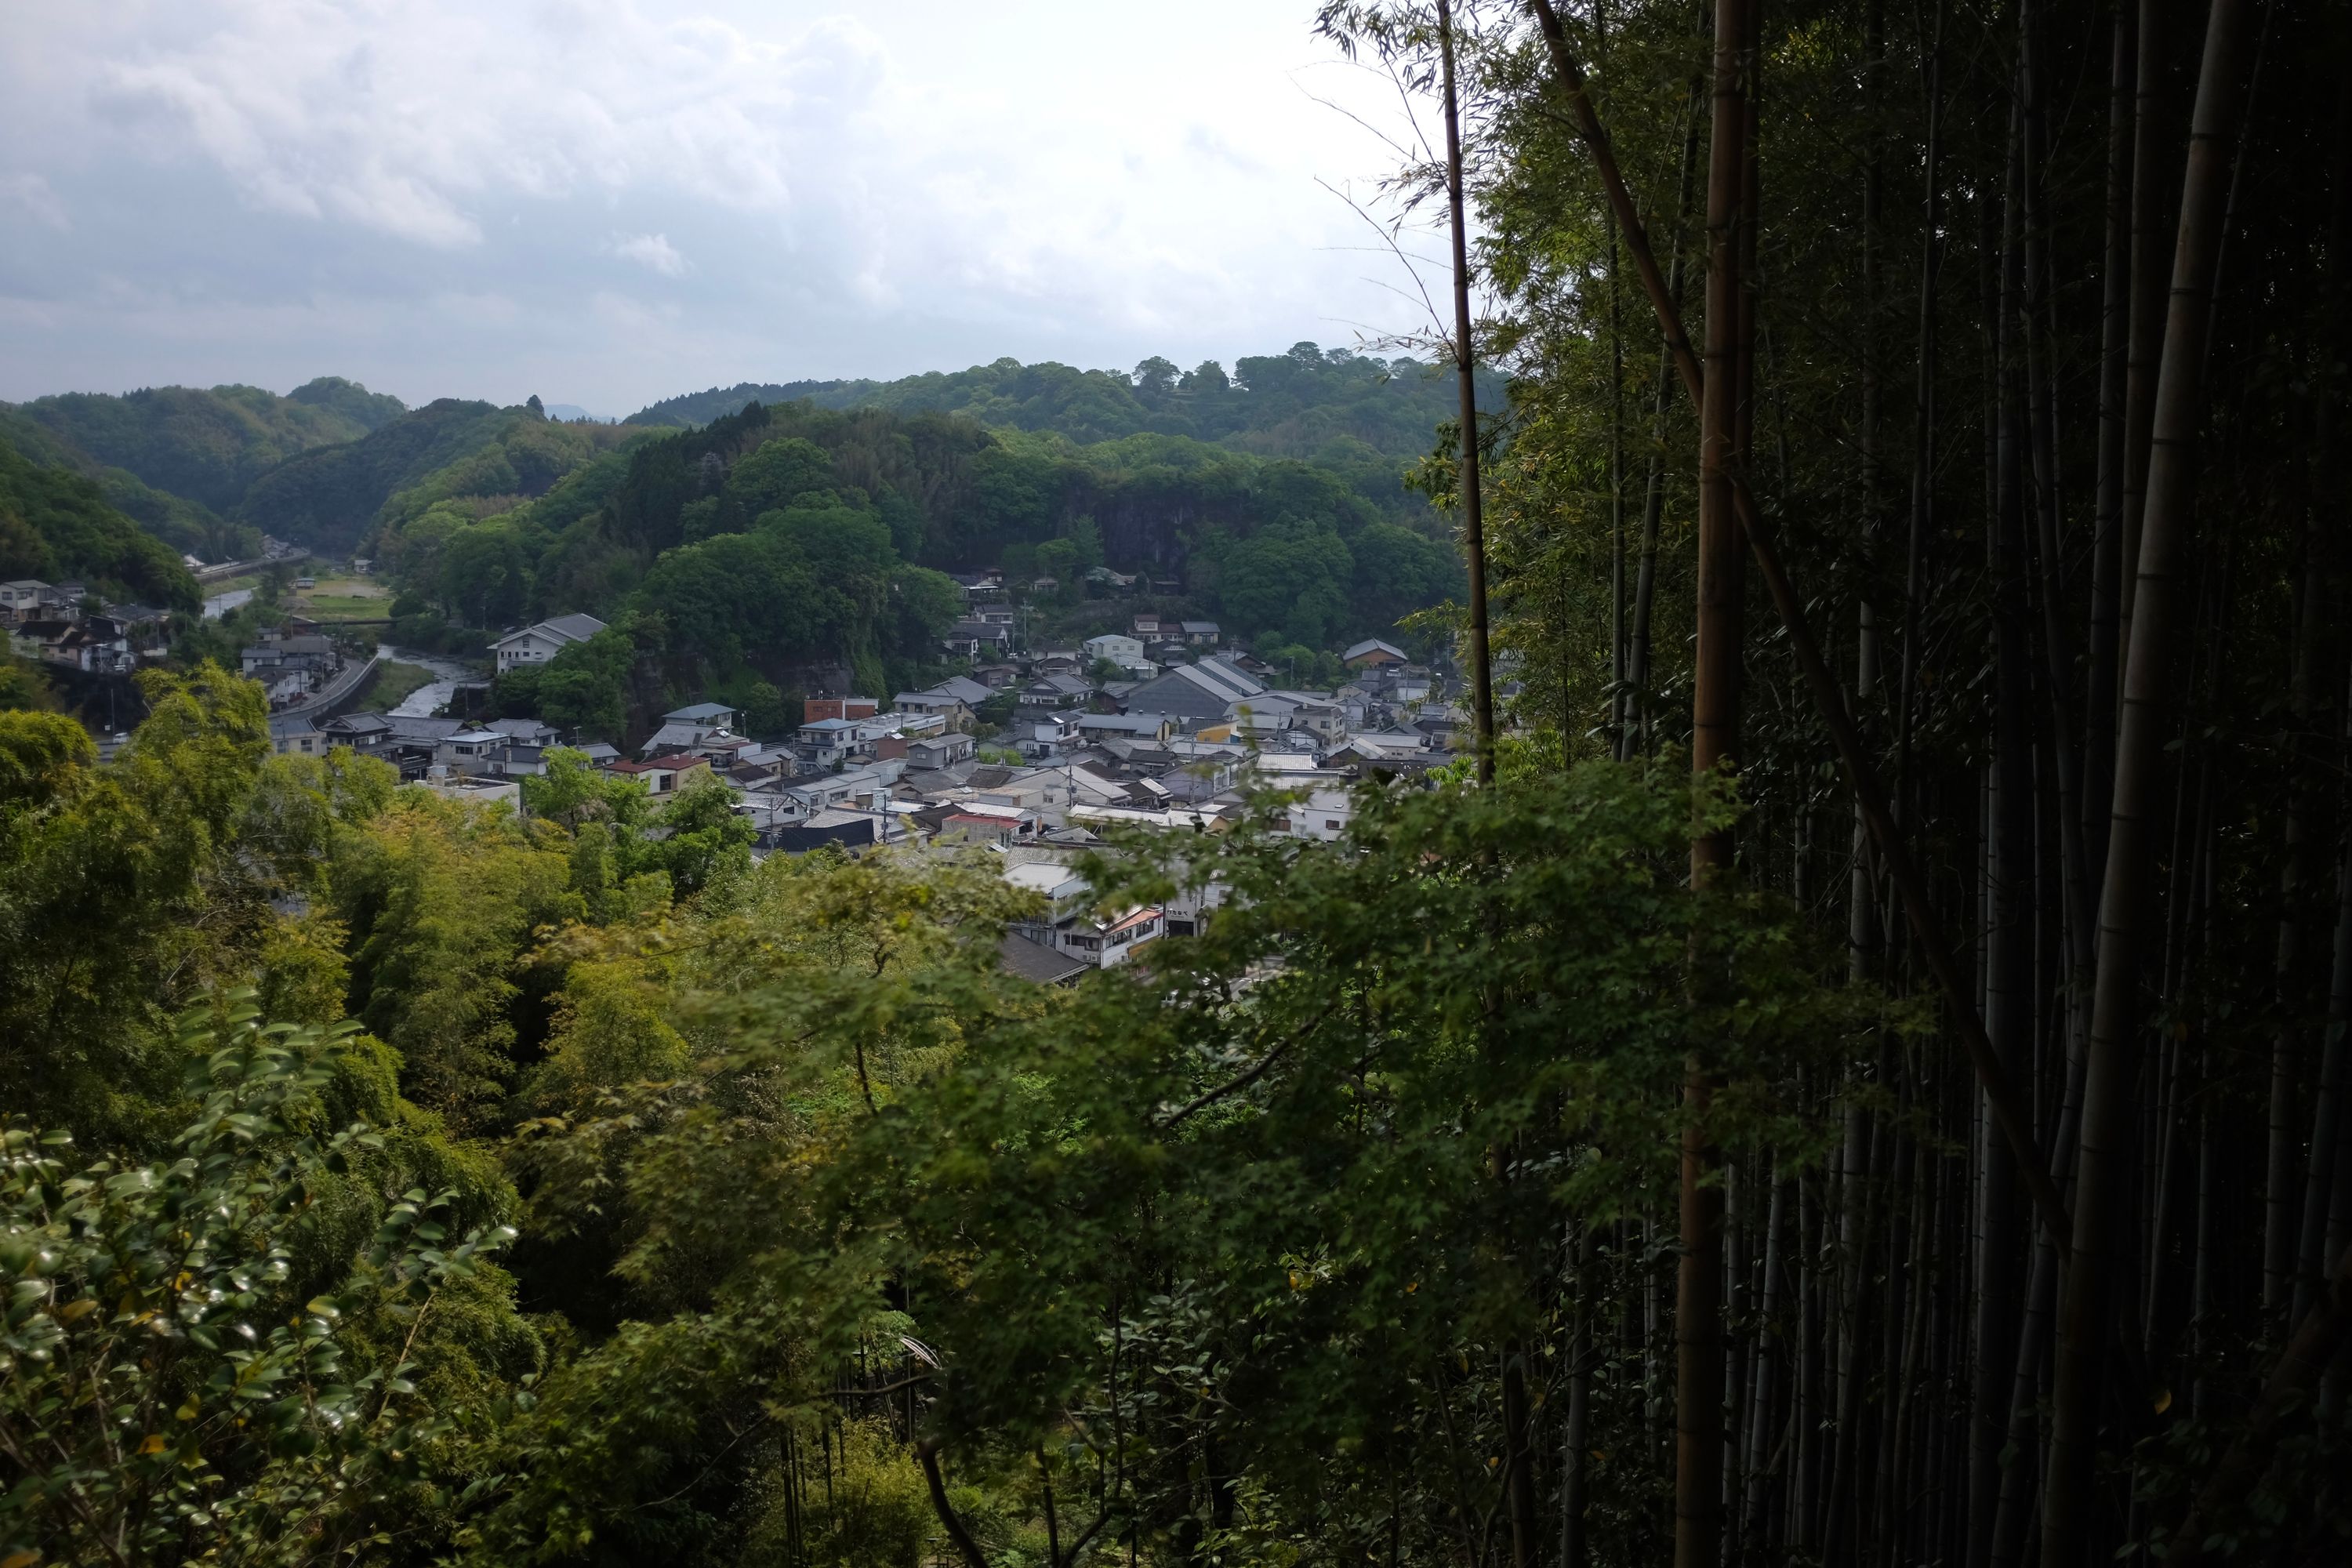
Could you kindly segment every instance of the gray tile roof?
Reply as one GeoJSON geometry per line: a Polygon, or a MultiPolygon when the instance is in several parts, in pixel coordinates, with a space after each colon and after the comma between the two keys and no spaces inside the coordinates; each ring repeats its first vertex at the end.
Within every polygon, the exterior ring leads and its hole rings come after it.
{"type": "Polygon", "coordinates": [[[987,700],[993,695],[993,689],[964,676],[954,676],[938,683],[929,690],[955,697],[968,704],[975,705],[987,700]]]}
{"type": "Polygon", "coordinates": [[[1015,934],[1007,933],[999,943],[1000,957],[1003,967],[1013,975],[1046,984],[1065,984],[1076,980],[1092,966],[1015,934]]]}

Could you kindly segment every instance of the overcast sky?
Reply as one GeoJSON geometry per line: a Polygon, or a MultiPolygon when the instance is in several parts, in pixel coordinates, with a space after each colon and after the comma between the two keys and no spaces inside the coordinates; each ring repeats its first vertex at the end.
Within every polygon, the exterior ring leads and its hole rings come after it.
{"type": "Polygon", "coordinates": [[[440,395],[572,403],[609,415],[712,384],[949,370],[1003,356],[1126,368],[1152,353],[1189,364],[1416,325],[1394,260],[1364,251],[1371,232],[1321,181],[1364,197],[1395,160],[1373,132],[1316,100],[1334,99],[1392,133],[1402,125],[1393,89],[1311,36],[1314,0],[836,3],[826,0],[79,0],[11,6],[0,40],[0,398],[240,380],[284,391],[318,374],[345,374],[415,404],[440,395]]]}

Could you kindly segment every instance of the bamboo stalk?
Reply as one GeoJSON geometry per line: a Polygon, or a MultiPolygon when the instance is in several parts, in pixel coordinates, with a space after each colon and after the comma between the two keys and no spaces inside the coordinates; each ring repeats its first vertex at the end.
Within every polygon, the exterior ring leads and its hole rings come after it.
{"type": "MultiPolygon", "coordinates": [[[[1960,1038],[2046,1226],[2062,1235],[2071,1231],[2072,1222],[2034,1143],[2025,1110],[1985,1034],[1981,1015],[1968,996],[1950,948],[1941,934],[1923,876],[1896,827],[1882,785],[1847,712],[1841,687],[1813,637],[1801,600],[1780,563],[1773,537],[1743,479],[1727,475],[1735,513],[1789,637],[1790,647],[1831,736],[1901,903],[1922,957],[1946,994],[1960,1038]]],[[[1549,0],[1529,0],[1543,24],[1558,73],[1579,110],[1579,122],[1619,209],[1620,223],[1646,284],[1658,276],[1646,237],[1616,172],[1613,153],[1584,92],[1582,74],[1570,53],[1549,0]]],[[[1703,400],[1704,375],[1681,329],[1679,311],[1658,280],[1651,298],[1675,363],[1696,403],[1703,400]]]]}
{"type": "Polygon", "coordinates": [[[1449,0],[1438,0],[1444,116],[1445,126],[1456,376],[1459,392],[1460,489],[1470,602],[1468,632],[1479,783],[1491,785],[1495,768],[1495,738],[1475,382],[1475,365],[1466,240],[1466,205],[1455,74],[1454,37],[1449,0]]]}
{"type": "Polygon", "coordinates": [[[2105,883],[2100,908],[2099,948],[2069,1266],[2063,1285],[2049,1460],[2043,1493],[2042,1562],[2080,1562],[2090,1548],[2092,1466],[2112,1281],[2112,1228],[2119,1218],[2127,1168],[2137,995],[2150,861],[2147,827],[2156,795],[2179,575],[2187,565],[2206,333],[2229,169],[2243,98],[2242,66],[2251,14],[2247,0],[2214,0],[2199,86],[2151,438],[2150,468],[2131,613],[2105,883]]]}

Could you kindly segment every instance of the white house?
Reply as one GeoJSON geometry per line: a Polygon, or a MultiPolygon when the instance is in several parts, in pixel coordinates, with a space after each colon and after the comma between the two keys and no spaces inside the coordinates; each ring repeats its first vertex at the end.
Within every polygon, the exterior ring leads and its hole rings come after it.
{"type": "Polygon", "coordinates": [[[605,623],[587,614],[572,614],[537,623],[490,644],[499,671],[548,662],[563,647],[585,641],[605,627],[605,623]]]}
{"type": "Polygon", "coordinates": [[[1087,883],[1065,865],[1040,859],[1008,864],[1002,876],[1016,888],[1040,895],[1045,906],[1042,911],[1013,923],[1015,933],[1090,966],[1108,968],[1129,960],[1137,948],[1164,934],[1164,911],[1160,905],[1143,905],[1099,919],[1088,907],[1092,896],[1087,883]]]}
{"type": "Polygon", "coordinates": [[[45,606],[56,598],[55,593],[47,584],[37,580],[22,579],[0,584],[0,617],[11,621],[40,618],[45,606]]]}
{"type": "Polygon", "coordinates": [[[1308,789],[1306,799],[1291,803],[1286,815],[1289,836],[1297,838],[1327,841],[1343,837],[1352,818],[1352,802],[1345,787],[1318,786],[1308,789]]]}
{"type": "Polygon", "coordinates": [[[1144,646],[1141,639],[1111,632],[1086,639],[1082,646],[1088,662],[1106,660],[1123,668],[1144,667],[1144,646]]]}

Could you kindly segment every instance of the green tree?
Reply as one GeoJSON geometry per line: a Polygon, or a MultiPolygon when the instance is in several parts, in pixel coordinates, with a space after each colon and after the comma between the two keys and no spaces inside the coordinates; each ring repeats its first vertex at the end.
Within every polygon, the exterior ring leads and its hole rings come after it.
{"type": "Polygon", "coordinates": [[[750,847],[757,833],[749,818],[734,811],[740,794],[724,782],[706,773],[695,776],[664,805],[655,819],[655,840],[646,847],[646,859],[667,871],[677,897],[688,898],[747,872],[751,865],[750,847]]]}
{"type": "Polygon", "coordinates": [[[1461,599],[1465,590],[1460,556],[1451,545],[1386,521],[1370,523],[1348,542],[1353,566],[1350,625],[1373,632],[1385,632],[1406,615],[1437,603],[1461,599]]]}
{"type": "Polygon", "coordinates": [[[520,615],[530,593],[529,574],[520,545],[510,530],[494,521],[457,528],[448,535],[438,551],[439,592],[442,601],[464,625],[492,629],[508,626],[520,615]]]}
{"type": "Polygon", "coordinates": [[[1242,636],[1278,629],[1287,641],[1314,648],[1327,646],[1355,622],[1350,602],[1356,567],[1348,545],[1328,527],[1286,516],[1231,547],[1220,566],[1219,597],[1223,609],[1242,636]]]}
{"type": "Polygon", "coordinates": [[[353,1013],[400,1054],[403,1092],[462,1130],[480,1127],[513,1079],[518,978],[535,929],[585,912],[584,902],[571,891],[572,866],[563,837],[498,812],[409,790],[340,850],[331,882],[334,911],[349,931],[353,1013]]]}
{"type": "Polygon", "coordinates": [[[738,460],[728,473],[721,498],[730,514],[740,520],[736,526],[741,527],[768,511],[778,510],[812,492],[830,491],[835,486],[833,458],[824,448],[803,437],[782,437],[765,442],[738,460]]]}
{"type": "Polygon", "coordinates": [[[1179,371],[1176,365],[1163,357],[1155,355],[1139,362],[1133,372],[1136,391],[1139,398],[1149,405],[1163,399],[1175,389],[1179,371]]]}
{"type": "Polygon", "coordinates": [[[321,1100],[332,1100],[350,1030],[265,1028],[248,1006],[192,1034],[187,1054],[201,1063],[199,1109],[173,1140],[173,1156],[152,1164],[75,1163],[66,1133],[13,1126],[0,1133],[0,1254],[14,1285],[0,1343],[10,1374],[0,1384],[0,1448],[10,1461],[12,1487],[0,1501],[0,1548],[13,1562],[316,1563],[402,1541],[455,1501],[437,1460],[469,1412],[418,1388],[445,1333],[418,1338],[435,1305],[481,1295],[488,1256],[514,1234],[496,1225],[446,1230],[455,1194],[413,1189],[356,1231],[337,1223],[350,1166],[382,1163],[384,1135],[363,1122],[324,1124],[321,1100]]]}
{"type": "Polygon", "coordinates": [[[0,665],[0,710],[25,709],[51,709],[57,706],[56,695],[46,674],[36,661],[10,655],[0,665]]]}
{"type": "Polygon", "coordinates": [[[1219,362],[1208,360],[1183,374],[1179,384],[1180,391],[1202,396],[1212,396],[1227,392],[1231,385],[1230,378],[1219,362]]]}
{"type": "Polygon", "coordinates": [[[81,726],[53,713],[0,711],[0,1100],[46,1121],[145,1138],[157,1131],[131,1125],[170,1091],[175,1070],[164,1037],[166,1016],[250,962],[249,938],[270,925],[271,879],[239,850],[239,826],[269,748],[261,689],[207,664],[185,679],[151,669],[139,678],[152,711],[113,763],[100,766],[81,726]]]}

